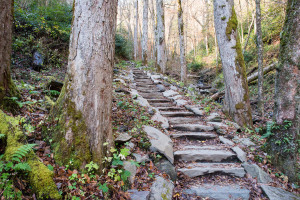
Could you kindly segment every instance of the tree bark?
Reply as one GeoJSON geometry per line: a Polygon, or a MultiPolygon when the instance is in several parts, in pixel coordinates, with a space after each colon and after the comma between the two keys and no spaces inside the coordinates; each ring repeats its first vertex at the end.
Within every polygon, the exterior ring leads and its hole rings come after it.
{"type": "Polygon", "coordinates": [[[139,18],[138,13],[138,0],[135,0],[134,5],[135,10],[135,14],[134,19],[135,19],[134,34],[134,60],[137,60],[138,58],[138,25],[139,27],[138,18],[139,18]]]}
{"type": "Polygon", "coordinates": [[[214,0],[214,16],[217,39],[219,47],[220,54],[222,62],[225,85],[225,95],[224,110],[241,126],[251,126],[253,125],[250,105],[248,87],[245,65],[237,30],[238,23],[235,12],[234,8],[234,4],[233,0],[214,0]]]}
{"type": "Polygon", "coordinates": [[[143,65],[147,65],[148,46],[148,9],[149,5],[148,0],[144,0],[143,3],[143,29],[142,46],[142,59],[143,65]]]}
{"type": "Polygon", "coordinates": [[[281,36],[279,61],[279,65],[276,69],[277,71],[275,87],[275,98],[274,119],[276,123],[275,129],[271,130],[274,134],[269,140],[270,148],[273,162],[282,172],[288,176],[291,181],[299,182],[299,164],[296,163],[299,157],[300,121],[300,52],[300,0],[288,0],[287,7],[285,24],[284,25],[281,36]]]}
{"type": "Polygon", "coordinates": [[[250,38],[250,36],[254,22],[255,18],[255,15],[253,14],[251,23],[248,30],[248,35],[243,49],[243,53],[244,53],[248,44],[248,42],[250,38]]]}
{"type": "Polygon", "coordinates": [[[164,12],[164,5],[163,0],[156,0],[156,5],[157,31],[157,64],[158,68],[162,70],[162,74],[166,72],[166,59],[165,40],[165,31],[164,12]]]}
{"type": "Polygon", "coordinates": [[[180,51],[180,55],[181,73],[181,81],[185,83],[187,78],[187,68],[185,54],[185,48],[184,43],[185,45],[184,38],[184,34],[183,17],[183,12],[181,4],[181,0],[178,0],[178,29],[179,33],[180,51]]]}
{"type": "Polygon", "coordinates": [[[258,64],[258,112],[262,118],[264,115],[264,97],[263,92],[264,94],[263,87],[263,44],[262,38],[261,21],[261,15],[260,0],[256,0],[256,17],[257,35],[257,52],[258,58],[257,56],[258,64]]]}
{"type": "Polygon", "coordinates": [[[74,20],[73,20],[69,54],[67,75],[63,89],[59,98],[52,112],[53,119],[59,119],[54,136],[53,137],[55,144],[54,148],[56,161],[62,164],[69,164],[71,161],[74,168],[84,167],[84,165],[92,160],[100,166],[99,172],[102,170],[104,165],[103,160],[113,143],[112,132],[111,114],[112,100],[112,79],[114,62],[115,46],[115,37],[117,6],[117,0],[104,1],[88,0],[83,0],[79,1],[75,1],[74,20]]]}
{"type": "Polygon", "coordinates": [[[13,14],[13,1],[11,0],[0,0],[0,11],[1,9],[0,18],[0,72],[0,104],[4,104],[4,98],[7,97],[19,96],[19,94],[11,78],[10,66],[11,62],[12,40],[12,36],[13,14]]]}

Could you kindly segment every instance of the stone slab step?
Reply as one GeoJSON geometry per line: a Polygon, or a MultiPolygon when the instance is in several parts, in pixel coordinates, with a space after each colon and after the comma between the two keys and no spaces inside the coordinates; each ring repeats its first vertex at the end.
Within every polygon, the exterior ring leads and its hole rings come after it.
{"type": "Polygon", "coordinates": [[[245,175],[245,171],[243,167],[234,163],[198,163],[194,164],[190,164],[183,168],[177,170],[192,178],[204,175],[218,173],[235,176],[240,177],[244,177],[245,175]]]}
{"type": "Polygon", "coordinates": [[[144,93],[140,92],[139,94],[142,96],[146,99],[158,99],[163,98],[163,94],[162,96],[161,92],[151,93],[144,93]]]}
{"type": "Polygon", "coordinates": [[[173,125],[172,128],[176,130],[182,131],[199,132],[205,131],[205,132],[209,131],[213,131],[215,129],[211,126],[195,124],[175,124],[177,125],[173,125]]]}
{"type": "Polygon", "coordinates": [[[140,89],[136,89],[140,92],[145,93],[156,93],[160,91],[158,90],[150,90],[140,89]]]}
{"type": "Polygon", "coordinates": [[[171,137],[176,138],[181,138],[183,137],[195,139],[199,139],[203,140],[208,139],[213,139],[217,137],[218,136],[214,133],[206,132],[181,132],[183,133],[178,133],[170,135],[171,137]]]}
{"type": "Polygon", "coordinates": [[[172,103],[170,100],[166,99],[149,99],[148,102],[151,103],[162,103],[167,102],[168,103],[172,103]]]}
{"type": "Polygon", "coordinates": [[[152,106],[157,107],[170,107],[174,105],[171,103],[150,103],[152,106]]]}
{"type": "Polygon", "coordinates": [[[194,116],[194,113],[190,112],[163,112],[162,110],[161,114],[166,117],[181,117],[194,116]]]}
{"type": "Polygon", "coordinates": [[[180,107],[156,107],[161,111],[184,111],[187,109],[180,107]]]}
{"type": "Polygon", "coordinates": [[[174,151],[174,155],[177,160],[182,161],[190,162],[195,161],[195,162],[200,161],[205,162],[203,161],[210,162],[218,162],[231,161],[237,159],[236,154],[233,153],[233,152],[225,150],[180,150],[175,152],[174,151]]]}
{"type": "Polygon", "coordinates": [[[246,200],[250,199],[250,190],[247,189],[238,185],[234,185],[226,186],[217,185],[205,184],[206,185],[196,186],[192,187],[189,189],[184,190],[184,193],[192,195],[193,194],[203,198],[209,198],[217,200],[232,200],[239,199],[246,200]]]}
{"type": "Polygon", "coordinates": [[[178,124],[193,123],[200,123],[200,118],[196,118],[180,117],[174,117],[172,118],[168,118],[169,122],[169,123],[174,124],[178,124]]]}
{"type": "Polygon", "coordinates": [[[184,146],[183,149],[186,150],[206,150],[204,149],[209,150],[226,150],[228,149],[224,146],[218,145],[219,146],[215,145],[205,145],[201,146],[193,145],[186,145],[188,146],[184,146]]]}

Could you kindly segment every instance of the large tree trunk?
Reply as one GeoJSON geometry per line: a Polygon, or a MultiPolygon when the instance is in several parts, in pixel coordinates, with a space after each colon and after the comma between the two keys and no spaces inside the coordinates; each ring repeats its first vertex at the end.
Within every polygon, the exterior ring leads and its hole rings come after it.
{"type": "Polygon", "coordinates": [[[138,25],[139,27],[138,18],[139,18],[138,13],[138,0],[135,0],[134,5],[135,11],[134,20],[135,18],[134,35],[134,60],[137,60],[138,58],[138,25]]]}
{"type": "Polygon", "coordinates": [[[187,68],[185,54],[185,49],[184,34],[183,17],[183,12],[181,4],[181,0],[178,0],[178,29],[179,33],[180,51],[180,55],[181,73],[181,81],[185,83],[187,78],[187,68]]]}
{"type": "Polygon", "coordinates": [[[10,68],[11,59],[12,43],[12,36],[13,14],[13,1],[11,0],[0,0],[0,35],[0,104],[4,104],[4,98],[7,97],[17,96],[19,95],[17,90],[13,82],[12,83],[10,68]]]}
{"type": "Polygon", "coordinates": [[[300,0],[288,0],[285,23],[281,34],[279,66],[276,68],[277,72],[275,88],[275,104],[274,117],[276,124],[275,129],[271,130],[274,134],[269,140],[271,153],[274,164],[278,166],[281,171],[289,177],[289,179],[296,182],[299,181],[299,164],[297,164],[297,160],[299,160],[299,151],[300,115],[300,52],[300,0]]]}
{"type": "Polygon", "coordinates": [[[257,48],[258,72],[258,111],[261,117],[265,116],[264,115],[264,109],[263,82],[263,43],[262,38],[261,21],[261,17],[260,0],[256,0],[256,17],[257,35],[257,48]]]}
{"type": "Polygon", "coordinates": [[[214,16],[216,32],[222,64],[225,83],[225,96],[224,109],[239,125],[244,126],[253,126],[250,104],[249,99],[248,88],[245,65],[237,30],[238,23],[235,12],[234,8],[234,4],[233,0],[214,0],[214,16]]]}
{"type": "Polygon", "coordinates": [[[149,8],[148,0],[144,0],[143,5],[143,29],[142,46],[142,57],[143,65],[147,65],[148,46],[148,6],[149,8]]]}
{"type": "Polygon", "coordinates": [[[71,161],[75,168],[83,167],[88,162],[92,160],[100,166],[100,171],[104,166],[103,160],[113,142],[112,137],[111,110],[112,102],[112,82],[115,48],[115,37],[117,6],[117,0],[104,1],[88,0],[75,1],[74,19],[71,34],[67,76],[65,82],[65,84],[57,103],[52,112],[53,117],[59,120],[56,129],[54,138],[55,142],[55,157],[58,162],[62,164],[67,164],[71,161]]]}
{"type": "Polygon", "coordinates": [[[158,68],[162,70],[162,74],[166,72],[166,63],[167,57],[166,59],[165,40],[165,31],[164,12],[164,5],[163,0],[156,0],[156,5],[157,31],[157,54],[157,62],[158,68]]]}

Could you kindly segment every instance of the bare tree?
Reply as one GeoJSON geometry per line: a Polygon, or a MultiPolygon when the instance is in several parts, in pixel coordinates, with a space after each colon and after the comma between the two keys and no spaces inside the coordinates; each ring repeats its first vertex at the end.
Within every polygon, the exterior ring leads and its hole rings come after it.
{"type": "Polygon", "coordinates": [[[258,64],[258,110],[262,118],[264,116],[264,112],[263,87],[263,45],[262,37],[261,22],[261,17],[260,0],[256,0],[256,17],[257,35],[257,52],[258,58],[257,56],[258,64]]]}
{"type": "Polygon", "coordinates": [[[186,82],[187,74],[187,68],[185,56],[185,48],[184,35],[183,12],[181,4],[181,0],[178,0],[178,30],[179,34],[180,50],[180,55],[181,73],[181,81],[185,83],[186,82]]]}
{"type": "Polygon", "coordinates": [[[217,39],[219,47],[220,55],[222,61],[223,71],[225,83],[225,96],[224,109],[239,125],[244,126],[253,126],[251,110],[249,99],[248,88],[245,65],[237,30],[238,23],[235,12],[234,7],[234,0],[214,0],[214,17],[217,39]]]}
{"type": "Polygon", "coordinates": [[[148,45],[148,9],[149,5],[148,0],[144,0],[143,3],[143,28],[142,45],[142,57],[143,65],[147,65],[147,61],[148,45]]]}
{"type": "Polygon", "coordinates": [[[55,107],[52,112],[53,119],[59,119],[58,124],[53,136],[55,143],[55,155],[56,161],[62,164],[68,164],[71,158],[75,168],[82,167],[88,162],[92,160],[98,164],[101,171],[104,165],[103,160],[113,142],[112,133],[111,113],[112,101],[112,79],[115,49],[115,37],[117,6],[117,0],[103,1],[98,1],[82,0],[80,1],[75,1],[74,20],[73,20],[68,63],[68,70],[67,75],[63,89],[55,107]]]}
{"type": "Polygon", "coordinates": [[[134,59],[137,60],[138,58],[138,31],[139,23],[138,19],[139,21],[138,5],[138,0],[135,0],[134,5],[135,11],[134,20],[135,18],[134,33],[134,59]]]}
{"type": "Polygon", "coordinates": [[[299,159],[300,113],[300,62],[300,14],[300,0],[288,0],[285,23],[281,35],[279,63],[276,69],[277,71],[275,87],[275,102],[274,117],[276,124],[276,129],[272,129],[273,136],[271,136],[269,140],[270,148],[270,154],[272,155],[273,163],[277,165],[282,172],[288,176],[291,181],[299,182],[299,159]]]}
{"type": "Polygon", "coordinates": [[[166,63],[167,57],[166,59],[165,40],[165,31],[164,12],[164,5],[163,0],[156,0],[156,15],[157,27],[156,25],[157,31],[157,64],[158,68],[162,70],[162,74],[166,72],[166,63]]]}
{"type": "Polygon", "coordinates": [[[10,97],[17,96],[19,95],[14,83],[13,82],[11,78],[10,65],[11,61],[12,41],[12,36],[13,14],[13,1],[11,0],[0,0],[0,8],[1,12],[0,17],[0,68],[0,104],[4,104],[4,98],[6,97],[10,97]]]}

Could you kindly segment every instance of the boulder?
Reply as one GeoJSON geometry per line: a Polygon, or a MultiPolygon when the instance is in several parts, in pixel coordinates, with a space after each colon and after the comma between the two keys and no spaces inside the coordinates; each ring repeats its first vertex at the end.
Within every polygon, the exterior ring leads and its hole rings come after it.
{"type": "Polygon", "coordinates": [[[170,87],[171,90],[177,91],[178,89],[176,86],[172,85],[170,87]]]}
{"type": "Polygon", "coordinates": [[[280,188],[278,188],[262,184],[261,187],[263,191],[270,200],[300,200],[300,197],[292,193],[286,191],[280,188]]]}
{"type": "Polygon", "coordinates": [[[236,146],[237,147],[233,147],[232,149],[237,155],[237,156],[241,162],[246,162],[247,160],[247,156],[245,152],[243,150],[236,146]]]}
{"type": "Polygon", "coordinates": [[[114,92],[121,93],[129,94],[131,93],[127,90],[129,89],[123,88],[118,88],[114,90],[116,91],[114,92]]]}
{"type": "Polygon", "coordinates": [[[219,136],[220,141],[225,144],[228,145],[232,146],[235,144],[233,142],[229,140],[222,136],[219,136]]]}
{"type": "Polygon", "coordinates": [[[150,200],[172,200],[174,185],[172,181],[165,180],[163,177],[158,176],[155,181],[151,187],[150,196],[150,200]]]}
{"type": "Polygon", "coordinates": [[[178,94],[180,93],[173,91],[175,90],[168,90],[164,92],[163,91],[163,95],[166,97],[170,97],[178,94]]]}
{"type": "Polygon", "coordinates": [[[188,105],[185,105],[185,108],[197,115],[200,116],[202,116],[206,113],[204,111],[199,109],[199,108],[188,105]]]}
{"type": "Polygon", "coordinates": [[[174,162],[173,143],[169,136],[166,135],[159,130],[153,127],[149,126],[143,126],[143,130],[145,131],[148,136],[150,140],[151,144],[150,150],[154,152],[158,152],[162,154],[173,164],[174,162]]]}
{"type": "Polygon", "coordinates": [[[177,177],[177,173],[173,164],[168,160],[164,158],[160,159],[157,163],[156,161],[155,165],[160,171],[164,172],[169,175],[172,181],[176,181],[177,177]]]}
{"type": "Polygon", "coordinates": [[[189,103],[185,100],[181,99],[177,99],[176,101],[175,99],[175,103],[179,106],[183,106],[189,103]]]}
{"type": "Polygon", "coordinates": [[[129,177],[129,181],[132,185],[134,183],[134,179],[137,172],[137,167],[133,162],[129,161],[124,161],[123,163],[124,169],[130,172],[131,173],[129,177]]]}
{"type": "Polygon", "coordinates": [[[160,84],[156,85],[156,86],[160,92],[165,92],[166,90],[166,88],[161,84],[160,84]]]}
{"type": "Polygon", "coordinates": [[[129,193],[130,197],[131,200],[149,200],[150,196],[150,191],[140,191],[133,189],[135,190],[128,190],[127,192],[129,193]]]}
{"type": "Polygon", "coordinates": [[[141,163],[150,161],[150,159],[148,155],[146,154],[147,155],[142,155],[137,153],[133,153],[132,156],[135,158],[136,162],[141,163]]]}
{"type": "Polygon", "coordinates": [[[253,178],[257,178],[257,181],[260,183],[268,183],[272,182],[272,178],[264,171],[258,166],[255,164],[243,163],[242,165],[245,169],[247,173],[251,175],[253,178]]]}
{"type": "Polygon", "coordinates": [[[211,122],[222,122],[222,120],[219,114],[217,113],[212,113],[207,117],[206,121],[211,122]]]}
{"type": "Polygon", "coordinates": [[[167,118],[161,115],[160,111],[158,110],[157,109],[155,113],[152,117],[151,120],[154,121],[161,122],[161,126],[166,129],[170,128],[169,127],[169,122],[167,118]]]}
{"type": "Polygon", "coordinates": [[[40,72],[41,69],[43,69],[43,63],[44,59],[42,55],[42,54],[37,51],[36,50],[33,54],[33,58],[32,62],[33,70],[40,72]]]}
{"type": "Polygon", "coordinates": [[[127,133],[121,133],[115,140],[115,142],[120,143],[124,143],[128,141],[133,137],[131,136],[127,133]]]}

